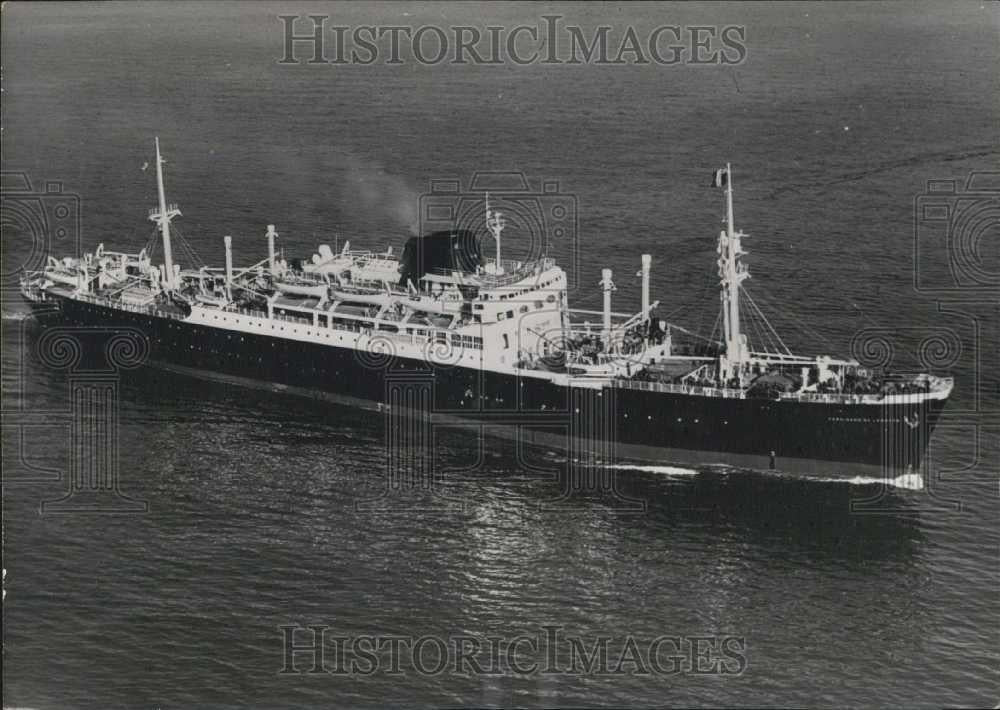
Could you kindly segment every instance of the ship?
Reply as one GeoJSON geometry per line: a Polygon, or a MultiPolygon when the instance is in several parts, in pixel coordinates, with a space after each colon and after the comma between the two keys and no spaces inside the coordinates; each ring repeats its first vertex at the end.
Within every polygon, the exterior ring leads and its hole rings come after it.
{"type": "Polygon", "coordinates": [[[165,198],[163,159],[156,138],[155,156],[158,203],[149,213],[163,260],[155,264],[149,248],[135,253],[112,251],[99,244],[94,252],[60,258],[49,256],[44,268],[21,274],[21,292],[42,324],[142,332],[150,363],[189,375],[266,388],[384,412],[481,425],[483,430],[512,432],[523,441],[549,445],[561,441],[601,445],[604,457],[665,463],[681,462],[803,474],[898,476],[920,471],[932,434],[953,389],[953,378],[925,372],[895,373],[827,355],[798,355],[787,347],[746,292],[745,234],[734,227],[732,166],[715,170],[713,184],[724,189],[726,210],[717,244],[720,303],[718,336],[706,337],[659,317],[650,293],[651,254],[640,255],[641,309],[634,314],[612,311],[613,272],[601,269],[602,311],[570,308],[566,272],[545,253],[521,261],[500,258],[506,217],[483,193],[480,230],[454,228],[411,237],[400,253],[321,245],[309,259],[286,259],[275,224],[266,227],[267,257],[243,267],[234,264],[231,236],[225,236],[225,267],[182,268],[172,257],[171,224],[182,212],[165,198]],[[743,326],[749,312],[760,314],[765,335],[751,339],[743,326]]]}

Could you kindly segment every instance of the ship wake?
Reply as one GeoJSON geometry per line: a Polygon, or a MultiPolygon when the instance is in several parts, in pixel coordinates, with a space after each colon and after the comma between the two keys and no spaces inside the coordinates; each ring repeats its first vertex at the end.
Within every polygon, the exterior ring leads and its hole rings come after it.
{"type": "Polygon", "coordinates": [[[885,485],[906,490],[919,491],[924,489],[924,481],[922,475],[915,473],[907,473],[893,478],[870,476],[859,476],[839,478],[833,477],[812,478],[808,479],[823,482],[849,483],[853,485],[885,485]]]}
{"type": "Polygon", "coordinates": [[[705,473],[723,474],[739,471],[783,478],[822,483],[837,483],[861,486],[876,485],[884,485],[906,490],[919,491],[924,489],[923,475],[915,473],[907,473],[891,478],[879,476],[822,476],[806,474],[798,474],[780,471],[745,469],[723,465],[714,465],[707,469],[701,470],[677,466],[661,465],[615,464],[608,467],[614,470],[633,471],[675,477],[686,477],[699,475],[705,473]]]}
{"type": "Polygon", "coordinates": [[[692,476],[699,475],[700,471],[683,467],[660,465],[617,464],[608,467],[614,470],[625,470],[642,472],[670,476],[692,476]]]}

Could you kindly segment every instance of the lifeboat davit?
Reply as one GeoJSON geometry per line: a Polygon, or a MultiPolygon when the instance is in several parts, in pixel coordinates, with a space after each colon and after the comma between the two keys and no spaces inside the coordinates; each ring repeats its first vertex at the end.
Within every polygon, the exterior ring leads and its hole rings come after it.
{"type": "Polygon", "coordinates": [[[223,296],[212,295],[204,293],[196,293],[194,296],[195,301],[201,304],[213,306],[221,308],[229,303],[228,299],[223,296]]]}

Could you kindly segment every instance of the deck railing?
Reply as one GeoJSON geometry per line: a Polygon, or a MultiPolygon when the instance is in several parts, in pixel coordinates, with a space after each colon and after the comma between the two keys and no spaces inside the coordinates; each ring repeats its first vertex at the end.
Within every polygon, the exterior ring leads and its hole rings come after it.
{"type": "Polygon", "coordinates": [[[77,300],[104,306],[117,310],[177,320],[184,320],[185,316],[180,313],[162,310],[151,305],[138,305],[89,294],[82,293],[75,296],[77,300]]]}
{"type": "Polygon", "coordinates": [[[736,389],[680,384],[670,384],[639,380],[617,379],[613,381],[616,387],[622,388],[655,392],[711,397],[742,399],[746,399],[746,391],[736,389]]]}
{"type": "MultiPolygon", "coordinates": [[[[385,330],[378,330],[355,323],[341,323],[334,321],[328,325],[318,324],[313,327],[320,331],[331,330],[340,332],[359,333],[365,332],[370,336],[404,344],[423,345],[429,341],[436,339],[442,344],[447,346],[449,341],[440,337],[419,335],[414,333],[396,333],[385,330]]],[[[261,319],[268,320],[267,312],[254,309],[236,308],[223,308],[224,311],[261,319]]],[[[462,343],[458,334],[451,333],[450,347],[461,349],[469,349],[482,350],[482,343],[462,343]]],[[[275,314],[272,319],[277,321],[298,323],[313,326],[313,321],[307,318],[275,314]]]]}
{"type": "MultiPolygon", "coordinates": [[[[813,392],[799,393],[780,393],[772,397],[760,397],[760,399],[770,399],[829,404],[876,404],[884,402],[887,397],[897,401],[900,397],[911,398],[913,402],[919,401],[928,395],[931,390],[920,391],[875,393],[864,394],[856,393],[817,393],[813,392]]],[[[669,384],[637,380],[615,379],[614,384],[618,388],[695,396],[741,399],[756,398],[748,395],[746,391],[738,389],[679,384],[669,384]]]]}
{"type": "MultiPolygon", "coordinates": [[[[458,271],[460,285],[479,285],[486,288],[498,288],[514,284],[536,273],[536,268],[539,275],[555,265],[554,258],[544,257],[539,259],[523,262],[519,262],[511,260],[502,260],[504,274],[491,274],[482,269],[477,272],[462,271],[458,269],[437,268],[433,269],[428,273],[449,277],[458,271]]],[[[495,265],[495,259],[485,259],[484,262],[488,265],[495,265]]]]}

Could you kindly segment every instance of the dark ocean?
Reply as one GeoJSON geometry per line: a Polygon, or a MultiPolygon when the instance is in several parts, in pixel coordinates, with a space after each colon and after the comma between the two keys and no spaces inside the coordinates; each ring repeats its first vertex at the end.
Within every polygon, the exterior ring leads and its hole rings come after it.
{"type": "Polygon", "coordinates": [[[37,708],[599,706],[995,707],[1000,700],[1000,407],[998,309],[1000,213],[994,196],[965,184],[972,172],[997,170],[1000,153],[1000,9],[974,2],[913,4],[443,5],[171,4],[5,4],[3,10],[3,425],[4,706],[37,708]],[[747,231],[752,293],[792,349],[850,356],[881,342],[893,367],[952,373],[956,391],[932,442],[927,474],[883,484],[876,479],[810,480],[731,469],[615,464],[620,488],[647,508],[635,514],[599,498],[578,497],[570,508],[549,505],[560,491],[541,471],[565,464],[565,451],[516,450],[512,442],[453,432],[435,442],[435,485],[406,499],[415,508],[364,506],[387,486],[386,427],[381,415],[142,369],[122,376],[119,394],[118,470],[122,492],[149,509],[128,514],[43,513],[40,505],[65,495],[69,447],[67,376],[38,361],[39,330],[16,291],[16,272],[43,255],[6,190],[26,177],[41,204],[79,204],[80,228],[50,239],[56,255],[98,245],[135,252],[150,240],[156,189],[151,164],[154,135],[166,154],[168,199],[179,204],[177,259],[188,265],[190,250],[219,266],[225,233],[233,235],[237,264],[265,256],[264,226],[275,222],[287,253],[308,256],[319,243],[399,248],[418,225],[420,199],[437,179],[470,180],[476,171],[523,171],[534,188],[549,179],[576,208],[579,229],[551,249],[568,260],[574,307],[600,308],[600,268],[614,268],[616,311],[639,308],[639,254],[653,253],[653,292],[672,321],[708,333],[718,308],[715,243],[723,211],[722,194],[707,187],[713,170],[732,162],[738,226],[747,231]],[[538,26],[542,14],[561,15],[565,24],[649,33],[656,26],[746,26],[747,61],[735,66],[649,65],[282,65],[282,15],[325,14],[330,25],[538,26]],[[631,635],[644,648],[656,637],[734,637],[745,642],[742,673],[585,673],[417,673],[405,661],[399,674],[284,673],[283,626],[327,625],[331,636],[537,637],[547,626],[591,643],[606,636],[616,649],[631,635]],[[931,180],[956,180],[953,203],[974,212],[966,242],[923,232],[921,202],[931,180]]]}

